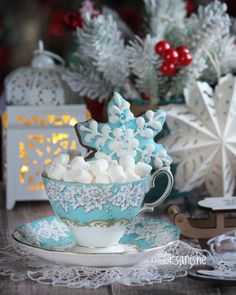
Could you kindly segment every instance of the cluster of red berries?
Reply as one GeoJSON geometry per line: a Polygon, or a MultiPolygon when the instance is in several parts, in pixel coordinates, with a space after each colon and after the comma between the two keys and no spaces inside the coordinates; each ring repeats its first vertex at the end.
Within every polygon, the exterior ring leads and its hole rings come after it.
{"type": "Polygon", "coordinates": [[[70,28],[74,30],[78,27],[81,28],[83,27],[83,22],[82,17],[80,12],[69,12],[65,14],[64,19],[64,23],[70,28]]]}
{"type": "Polygon", "coordinates": [[[177,74],[179,66],[180,67],[187,66],[192,62],[192,58],[191,54],[189,50],[186,46],[179,46],[176,48],[171,48],[170,44],[164,40],[158,42],[155,46],[155,52],[163,58],[163,62],[160,67],[160,71],[163,75],[168,76],[173,76],[177,74]]]}
{"type": "Polygon", "coordinates": [[[100,15],[99,11],[94,10],[93,5],[89,3],[87,5],[85,1],[85,3],[79,11],[75,12],[69,12],[64,15],[64,22],[70,29],[74,30],[78,27],[82,29],[83,27],[83,22],[82,11],[83,9],[87,11],[91,14],[91,18],[95,18],[100,15]]]}

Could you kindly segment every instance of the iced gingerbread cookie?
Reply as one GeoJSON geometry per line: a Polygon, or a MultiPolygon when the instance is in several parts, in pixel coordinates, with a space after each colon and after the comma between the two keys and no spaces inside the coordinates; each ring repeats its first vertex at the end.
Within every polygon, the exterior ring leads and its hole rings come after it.
{"type": "Polygon", "coordinates": [[[106,109],[107,115],[107,123],[99,123],[92,119],[82,123],[78,123],[75,127],[77,134],[81,144],[89,149],[94,151],[93,155],[96,158],[104,158],[108,160],[116,160],[120,162],[124,156],[130,156],[135,159],[135,163],[142,162],[150,165],[154,168],[160,168],[163,166],[169,166],[172,160],[162,145],[158,144],[154,141],[155,136],[162,130],[166,115],[164,111],[160,110],[154,111],[149,110],[141,116],[135,117],[130,109],[130,105],[119,93],[115,92],[114,93],[107,105],[106,109]]]}

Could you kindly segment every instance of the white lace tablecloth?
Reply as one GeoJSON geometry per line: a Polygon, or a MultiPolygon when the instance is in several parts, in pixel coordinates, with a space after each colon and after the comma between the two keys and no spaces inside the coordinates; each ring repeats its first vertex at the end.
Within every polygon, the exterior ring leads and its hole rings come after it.
{"type": "Polygon", "coordinates": [[[9,276],[11,280],[21,280],[30,279],[45,284],[75,288],[79,288],[83,287],[94,288],[107,285],[114,283],[119,283],[128,286],[134,285],[139,286],[150,284],[160,283],[173,280],[176,278],[186,276],[189,269],[198,261],[204,261],[209,265],[214,265],[217,263],[216,258],[211,255],[208,251],[195,248],[184,242],[178,241],[163,252],[158,252],[149,259],[141,262],[139,264],[129,267],[95,268],[96,267],[58,265],[34,256],[12,245],[6,247],[0,251],[0,275],[9,276]]]}

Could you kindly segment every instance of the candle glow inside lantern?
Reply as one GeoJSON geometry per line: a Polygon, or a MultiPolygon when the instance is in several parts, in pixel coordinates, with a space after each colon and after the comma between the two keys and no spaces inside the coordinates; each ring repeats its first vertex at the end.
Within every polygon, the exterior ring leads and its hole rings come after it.
{"type": "Polygon", "coordinates": [[[43,183],[41,178],[41,174],[44,166],[49,163],[54,156],[60,153],[75,149],[83,153],[84,149],[79,144],[73,126],[79,121],[85,121],[88,117],[88,113],[86,118],[86,106],[82,104],[80,105],[68,105],[53,107],[40,107],[40,115],[37,107],[27,106],[9,106],[3,116],[3,135],[4,151],[3,156],[6,186],[6,205],[7,209],[12,209],[16,201],[31,200],[42,200],[47,199],[43,189],[43,183]]]}

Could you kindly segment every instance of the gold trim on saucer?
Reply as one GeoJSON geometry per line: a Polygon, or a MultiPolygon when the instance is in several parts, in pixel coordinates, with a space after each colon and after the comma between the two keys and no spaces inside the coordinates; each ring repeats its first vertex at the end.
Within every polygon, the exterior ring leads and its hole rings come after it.
{"type": "Polygon", "coordinates": [[[71,224],[78,227],[97,227],[95,226],[102,227],[106,227],[108,228],[117,225],[127,225],[131,223],[131,221],[125,218],[119,219],[99,220],[97,220],[89,222],[82,224],[77,221],[71,219],[67,217],[58,215],[64,223],[65,222],[68,226],[68,224],[71,224]]]}
{"type": "Polygon", "coordinates": [[[102,253],[94,253],[74,252],[69,252],[69,249],[62,250],[60,249],[55,249],[45,248],[38,246],[33,245],[28,243],[24,241],[20,241],[15,235],[16,230],[15,230],[12,235],[12,239],[17,243],[21,244],[21,245],[30,249],[31,248],[40,249],[38,250],[44,251],[62,253],[68,255],[74,255],[78,256],[79,255],[84,255],[89,256],[89,255],[93,256],[98,255],[102,256],[123,255],[135,255],[143,253],[151,252],[155,253],[154,252],[158,250],[162,250],[172,245],[178,241],[179,241],[179,236],[174,240],[164,245],[159,246],[147,249],[140,251],[141,250],[133,251],[120,252],[102,253]]]}

